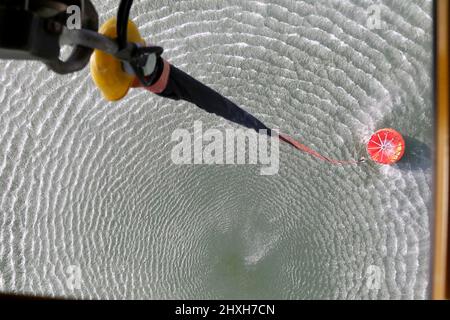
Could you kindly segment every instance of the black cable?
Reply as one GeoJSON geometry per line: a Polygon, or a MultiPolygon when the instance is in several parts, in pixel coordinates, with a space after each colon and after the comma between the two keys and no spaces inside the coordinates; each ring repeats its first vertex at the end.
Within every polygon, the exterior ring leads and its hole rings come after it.
{"type": "MultiPolygon", "coordinates": [[[[162,63],[160,57],[163,51],[161,47],[154,46],[150,47],[139,47],[135,45],[131,49],[131,58],[129,61],[134,72],[141,83],[145,86],[149,86],[156,81],[161,73],[160,67],[162,63]],[[150,54],[155,54],[157,58],[157,64],[155,69],[150,76],[144,73],[144,67],[150,54]]],[[[127,34],[128,28],[128,23],[133,0],[121,0],[117,15],[117,41],[119,50],[123,50],[127,48],[128,44],[127,34]]]]}
{"type": "Polygon", "coordinates": [[[132,4],[133,4],[133,0],[121,0],[117,16],[117,37],[118,35],[117,42],[118,40],[119,49],[124,49],[127,45],[127,36],[128,22],[132,4]]]}

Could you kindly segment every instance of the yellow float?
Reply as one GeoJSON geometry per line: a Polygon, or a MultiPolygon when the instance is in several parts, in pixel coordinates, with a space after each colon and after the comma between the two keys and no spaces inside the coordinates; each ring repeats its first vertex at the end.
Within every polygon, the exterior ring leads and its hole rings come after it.
{"type": "MultiPolygon", "coordinates": [[[[91,75],[95,84],[101,91],[104,98],[110,101],[118,101],[126,95],[134,80],[135,76],[129,74],[124,71],[121,61],[109,54],[99,50],[95,50],[90,61],[90,67],[91,75]]],[[[98,32],[112,39],[117,39],[117,19],[114,17],[105,22],[98,32]]],[[[145,45],[145,42],[142,38],[137,27],[130,19],[128,22],[127,41],[138,44],[145,45]]]]}

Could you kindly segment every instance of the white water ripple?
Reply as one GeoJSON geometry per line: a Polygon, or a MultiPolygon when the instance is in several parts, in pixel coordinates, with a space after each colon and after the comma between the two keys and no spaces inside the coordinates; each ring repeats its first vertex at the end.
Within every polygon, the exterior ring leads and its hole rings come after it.
{"type": "MultiPolygon", "coordinates": [[[[56,76],[36,62],[1,61],[0,92],[0,283],[7,292],[88,298],[277,298],[398,299],[427,298],[429,286],[431,195],[432,99],[432,0],[399,1],[303,1],[281,0],[261,1],[217,0],[165,1],[143,0],[136,1],[132,14],[146,40],[164,46],[167,60],[214,88],[260,118],[271,127],[278,127],[332,158],[348,158],[360,155],[371,132],[383,126],[394,127],[406,135],[408,149],[405,161],[393,167],[381,167],[370,164],[358,167],[334,167],[282,145],[280,175],[262,177],[255,166],[175,166],[170,160],[170,135],[175,128],[191,129],[195,120],[203,121],[203,127],[236,127],[187,103],[165,100],[146,91],[133,90],[119,103],[106,103],[94,86],[87,70],[68,76],[56,76]],[[368,29],[366,11],[373,3],[381,6],[382,29],[368,29]],[[81,270],[80,289],[70,287],[69,265],[81,270]],[[369,284],[370,269],[382,272],[377,288],[369,284]]],[[[116,13],[118,1],[94,1],[103,22],[116,13]]]]}

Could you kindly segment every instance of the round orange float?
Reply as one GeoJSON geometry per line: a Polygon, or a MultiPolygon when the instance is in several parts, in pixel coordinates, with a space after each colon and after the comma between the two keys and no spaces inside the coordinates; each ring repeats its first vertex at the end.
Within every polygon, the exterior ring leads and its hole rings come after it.
{"type": "Polygon", "coordinates": [[[372,160],[378,163],[383,164],[393,164],[397,162],[401,159],[404,154],[405,150],[405,142],[401,134],[393,129],[389,128],[385,128],[377,131],[372,135],[367,145],[367,150],[372,160]]]}

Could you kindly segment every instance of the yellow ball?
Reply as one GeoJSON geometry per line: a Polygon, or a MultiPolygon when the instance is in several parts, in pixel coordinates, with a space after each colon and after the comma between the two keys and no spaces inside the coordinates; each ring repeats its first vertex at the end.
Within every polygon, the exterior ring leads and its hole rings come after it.
{"type": "MultiPolygon", "coordinates": [[[[111,55],[99,50],[95,50],[90,61],[90,67],[91,75],[95,84],[101,91],[106,100],[111,101],[115,101],[119,100],[125,96],[134,80],[135,76],[126,73],[123,69],[121,61],[111,55]]],[[[98,32],[110,38],[115,39],[117,38],[117,32],[116,28],[117,20],[116,18],[111,18],[102,25],[98,32]]],[[[127,35],[128,42],[132,42],[145,45],[145,41],[141,37],[137,26],[131,21],[129,21],[127,35]]]]}

